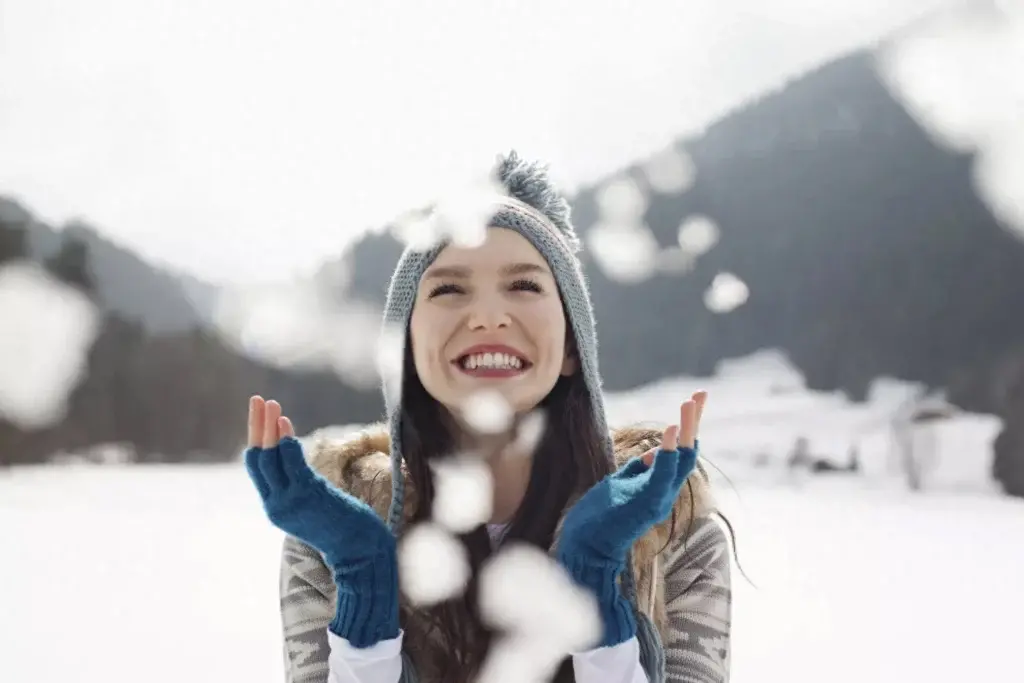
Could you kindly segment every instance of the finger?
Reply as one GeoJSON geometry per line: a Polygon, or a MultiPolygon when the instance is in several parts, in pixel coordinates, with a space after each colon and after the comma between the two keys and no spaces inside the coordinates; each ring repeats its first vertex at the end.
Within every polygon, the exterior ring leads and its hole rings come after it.
{"type": "Polygon", "coordinates": [[[695,437],[699,436],[699,429],[704,409],[708,394],[706,390],[699,390],[693,394],[692,399],[696,404],[696,413],[695,420],[696,422],[695,437]]]}
{"type": "Polygon", "coordinates": [[[658,449],[656,448],[651,448],[643,454],[640,459],[648,469],[653,463],[654,457],[658,449]]]}
{"type": "Polygon", "coordinates": [[[679,427],[675,425],[670,425],[664,430],[660,447],[662,450],[671,451],[675,450],[678,446],[678,441],[679,427]]]}
{"type": "Polygon", "coordinates": [[[271,400],[266,402],[265,412],[263,424],[262,447],[266,449],[274,448],[278,443],[279,439],[278,430],[278,419],[281,415],[281,405],[276,401],[271,400]]]}
{"type": "Polygon", "coordinates": [[[696,435],[696,402],[692,400],[687,400],[682,403],[680,409],[680,423],[678,447],[693,448],[696,435]]]}
{"type": "Polygon", "coordinates": [[[259,461],[261,450],[258,446],[247,448],[244,454],[244,460],[247,471],[260,496],[264,500],[270,495],[270,488],[260,470],[259,461]]]}
{"type": "Polygon", "coordinates": [[[281,416],[278,420],[278,432],[281,439],[288,437],[295,438],[295,432],[293,424],[288,417],[281,416]]]}
{"type": "Polygon", "coordinates": [[[262,397],[255,395],[250,398],[248,416],[248,439],[247,443],[248,447],[258,447],[262,444],[263,421],[265,410],[265,403],[262,397]]]}
{"type": "Polygon", "coordinates": [[[295,438],[294,428],[289,418],[283,416],[278,419],[278,430],[280,438],[278,446],[281,451],[280,462],[285,476],[289,483],[294,482],[310,474],[301,445],[295,438]]]}

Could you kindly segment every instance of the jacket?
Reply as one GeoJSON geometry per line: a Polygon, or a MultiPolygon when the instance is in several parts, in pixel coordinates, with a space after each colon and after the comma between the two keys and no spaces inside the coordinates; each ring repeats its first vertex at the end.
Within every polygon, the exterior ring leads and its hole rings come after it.
{"type": "MultiPolygon", "coordinates": [[[[727,536],[717,521],[706,470],[700,464],[681,491],[670,518],[654,527],[634,545],[633,556],[639,606],[654,620],[665,648],[667,681],[671,683],[726,683],[729,675],[731,614],[731,569],[727,536]]],[[[335,589],[332,576],[318,551],[289,536],[284,541],[280,574],[280,595],[287,683],[323,683],[327,680],[329,647],[326,628],[334,615],[335,589]]],[[[375,425],[342,441],[321,441],[310,450],[310,465],[330,482],[371,505],[385,519],[391,496],[389,439],[385,425],[375,425]]],[[[421,683],[439,683],[436,671],[430,671],[430,649],[445,647],[427,634],[414,609],[403,603],[402,616],[405,650],[417,666],[421,683]]],[[[660,444],[661,431],[634,427],[612,431],[616,462],[618,466],[660,444]]],[[[415,491],[407,484],[405,513],[415,510],[415,491]]]]}

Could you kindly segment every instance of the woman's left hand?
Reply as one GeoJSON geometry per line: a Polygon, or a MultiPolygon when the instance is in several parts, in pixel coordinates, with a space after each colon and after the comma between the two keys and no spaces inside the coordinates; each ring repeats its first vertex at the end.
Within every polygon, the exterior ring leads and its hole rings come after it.
{"type": "Polygon", "coordinates": [[[664,429],[661,447],[631,460],[621,469],[605,478],[586,493],[566,514],[555,555],[576,583],[587,588],[596,597],[603,624],[603,634],[598,646],[607,647],[624,642],[635,635],[637,627],[631,606],[619,590],[617,578],[626,567],[626,558],[632,545],[653,526],[667,518],[673,509],[681,488],[696,466],[697,431],[706,396],[706,392],[698,392],[680,406],[680,423],[664,429]]]}
{"type": "Polygon", "coordinates": [[[668,517],[686,480],[695,468],[697,455],[696,446],[699,423],[707,397],[707,392],[699,391],[680,405],[680,424],[667,426],[663,433],[661,446],[633,459],[618,471],[608,476],[586,493],[566,514],[558,547],[559,554],[593,563],[624,563],[629,548],[653,526],[668,517]]]}
{"type": "MultiPolygon", "coordinates": [[[[707,397],[707,392],[702,390],[694,393],[690,400],[695,404],[693,415],[688,415],[685,408],[686,402],[681,405],[680,412],[680,422],[676,432],[678,436],[677,441],[679,447],[690,447],[698,451],[697,443],[699,427],[704,407],[707,397]]],[[[670,425],[664,430],[660,450],[668,450],[673,446],[672,437],[668,431],[674,427],[670,425]]],[[[642,455],[643,462],[649,467],[653,464],[654,458],[660,448],[653,448],[642,455]]]]}

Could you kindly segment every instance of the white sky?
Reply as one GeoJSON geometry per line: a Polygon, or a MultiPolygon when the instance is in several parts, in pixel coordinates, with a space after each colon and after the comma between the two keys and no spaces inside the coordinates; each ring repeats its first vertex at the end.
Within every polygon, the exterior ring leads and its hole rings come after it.
{"type": "Polygon", "coordinates": [[[600,0],[320,1],[242,0],[0,0],[0,192],[17,196],[43,218],[57,223],[80,215],[151,260],[166,262],[213,280],[244,282],[310,269],[338,252],[353,235],[433,196],[509,147],[551,161],[553,173],[569,187],[612,171],[783,80],[899,27],[949,0],[669,0],[656,3],[600,0]]]}

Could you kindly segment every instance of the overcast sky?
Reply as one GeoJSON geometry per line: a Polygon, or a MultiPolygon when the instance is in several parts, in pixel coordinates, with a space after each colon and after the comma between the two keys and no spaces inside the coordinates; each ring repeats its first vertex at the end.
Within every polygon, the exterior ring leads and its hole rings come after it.
{"type": "Polygon", "coordinates": [[[397,0],[217,0],[0,0],[0,192],[16,196],[43,218],[57,223],[80,215],[151,260],[166,262],[213,280],[243,282],[310,269],[361,230],[437,194],[508,148],[549,160],[557,177],[569,187],[607,173],[794,75],[897,29],[949,0],[685,0],[635,2],[598,0],[431,0],[425,3],[397,0]]]}

